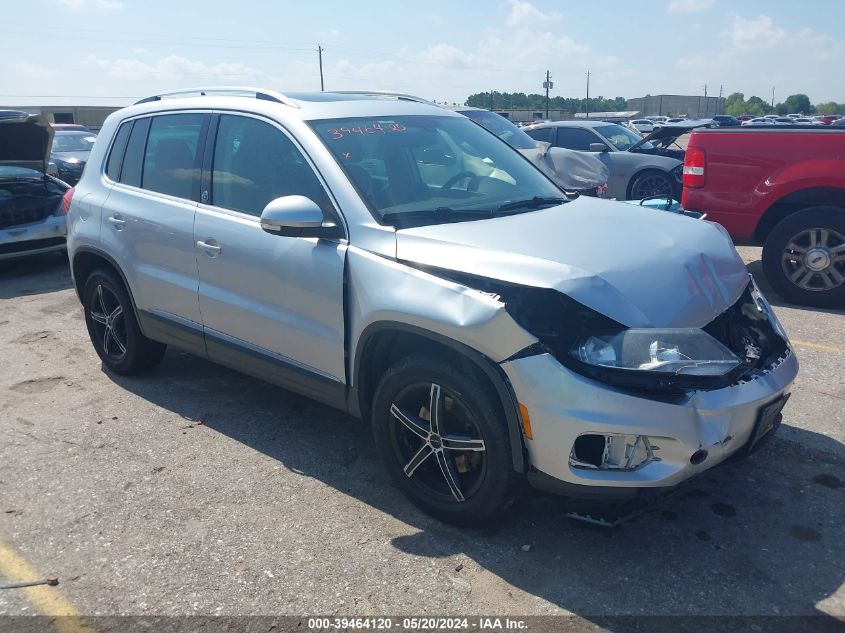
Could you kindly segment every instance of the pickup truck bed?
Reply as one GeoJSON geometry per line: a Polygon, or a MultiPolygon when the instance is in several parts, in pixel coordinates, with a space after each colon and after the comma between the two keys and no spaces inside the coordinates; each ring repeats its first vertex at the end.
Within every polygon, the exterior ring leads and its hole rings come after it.
{"type": "Polygon", "coordinates": [[[763,269],[770,284],[788,301],[809,305],[827,307],[845,307],[845,129],[816,126],[721,128],[694,131],[687,146],[684,169],[682,203],[684,208],[707,213],[708,219],[722,224],[737,242],[763,245],[763,269]]]}

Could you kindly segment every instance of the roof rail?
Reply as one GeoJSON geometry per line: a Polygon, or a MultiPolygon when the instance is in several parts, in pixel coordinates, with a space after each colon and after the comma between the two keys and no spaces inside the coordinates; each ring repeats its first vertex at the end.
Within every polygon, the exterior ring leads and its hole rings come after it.
{"type": "Polygon", "coordinates": [[[220,86],[216,87],[204,87],[188,89],[157,94],[147,97],[135,102],[135,105],[152,102],[159,101],[164,98],[195,95],[203,96],[215,94],[216,95],[221,95],[241,96],[276,102],[292,107],[300,107],[297,103],[283,94],[275,91],[249,87],[229,86],[220,86]]]}
{"type": "Polygon", "coordinates": [[[374,90],[331,90],[330,92],[337,94],[363,95],[382,96],[395,97],[401,100],[407,100],[430,105],[436,105],[432,101],[413,95],[398,92],[374,90]]]}

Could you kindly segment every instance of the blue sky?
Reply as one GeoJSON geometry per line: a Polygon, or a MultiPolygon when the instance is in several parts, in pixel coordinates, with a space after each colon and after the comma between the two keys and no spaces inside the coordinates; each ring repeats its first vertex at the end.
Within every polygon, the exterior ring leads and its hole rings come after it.
{"type": "Polygon", "coordinates": [[[284,91],[319,90],[316,44],[323,45],[326,89],[370,88],[411,92],[431,99],[461,102],[471,93],[490,90],[540,92],[546,68],[552,71],[555,95],[583,97],[586,69],[591,69],[591,95],[632,97],[660,93],[701,94],[706,83],[710,95],[739,91],[769,99],[774,85],[778,101],[795,92],[807,92],[813,102],[845,99],[845,13],[834,0],[743,0],[659,0],[586,2],[538,0],[428,0],[424,2],[239,0],[31,0],[27,2],[4,2],[0,41],[0,105],[31,103],[117,103],[169,89],[202,85],[261,85],[284,91]]]}

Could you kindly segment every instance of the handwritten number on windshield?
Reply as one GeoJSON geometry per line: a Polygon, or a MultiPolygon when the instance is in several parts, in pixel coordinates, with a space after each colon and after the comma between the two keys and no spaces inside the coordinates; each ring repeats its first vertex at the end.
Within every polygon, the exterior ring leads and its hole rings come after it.
{"type": "Polygon", "coordinates": [[[358,134],[364,135],[393,133],[406,131],[407,128],[402,124],[393,122],[383,126],[379,123],[374,123],[370,125],[351,127],[330,128],[326,130],[331,136],[332,140],[339,140],[349,135],[358,134]]]}

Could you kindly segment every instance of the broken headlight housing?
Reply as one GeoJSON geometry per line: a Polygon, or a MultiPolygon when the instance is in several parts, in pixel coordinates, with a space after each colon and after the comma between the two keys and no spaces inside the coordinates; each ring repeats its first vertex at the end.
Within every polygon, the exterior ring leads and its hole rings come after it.
{"type": "Polygon", "coordinates": [[[518,324],[536,337],[539,342],[517,353],[512,359],[548,352],[569,369],[590,378],[627,389],[675,394],[686,391],[718,389],[763,375],[790,355],[791,351],[785,334],[751,278],[743,292],[734,304],[702,328],[630,328],[554,289],[531,287],[432,267],[416,266],[421,269],[485,293],[504,303],[506,311],[518,324]]]}
{"type": "Polygon", "coordinates": [[[671,377],[679,375],[721,377],[735,369],[742,363],[732,352],[707,333],[699,329],[627,329],[617,332],[589,334],[578,339],[569,352],[572,357],[581,362],[593,366],[635,372],[650,372],[671,377]]]}

